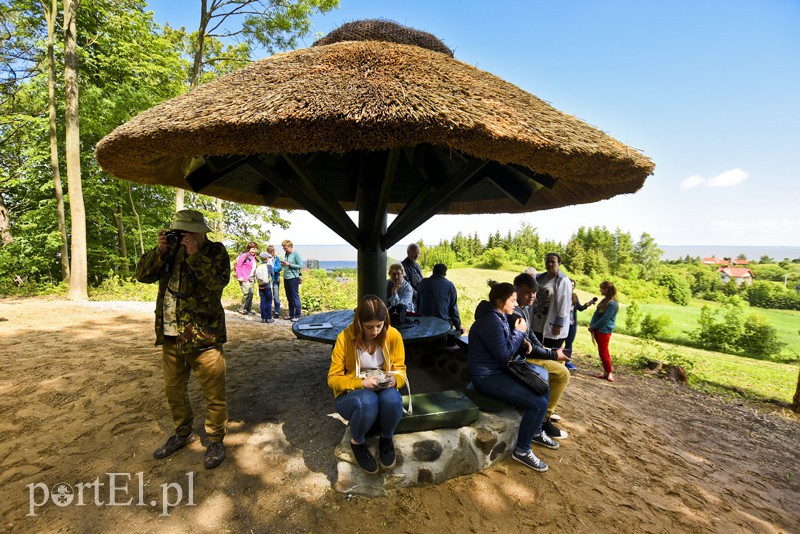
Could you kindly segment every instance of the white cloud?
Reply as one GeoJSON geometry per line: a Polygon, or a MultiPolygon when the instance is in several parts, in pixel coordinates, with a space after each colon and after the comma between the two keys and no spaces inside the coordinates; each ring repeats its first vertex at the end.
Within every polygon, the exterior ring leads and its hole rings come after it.
{"type": "Polygon", "coordinates": [[[678,188],[681,190],[687,190],[702,186],[709,188],[731,187],[736,186],[744,182],[750,176],[747,172],[738,168],[734,168],[723,172],[713,177],[706,179],[699,175],[692,175],[682,181],[678,188]]]}
{"type": "Polygon", "coordinates": [[[705,180],[702,176],[698,175],[692,175],[682,181],[679,187],[682,190],[686,190],[694,188],[699,186],[703,184],[705,180]]]}
{"type": "Polygon", "coordinates": [[[735,168],[726,171],[708,180],[706,186],[709,187],[731,187],[736,186],[744,182],[749,176],[747,172],[739,168],[735,168]]]}

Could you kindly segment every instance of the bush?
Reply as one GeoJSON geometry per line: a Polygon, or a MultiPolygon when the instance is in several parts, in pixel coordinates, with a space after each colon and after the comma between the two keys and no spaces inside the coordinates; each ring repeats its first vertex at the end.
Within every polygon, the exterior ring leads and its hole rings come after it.
{"type": "Polygon", "coordinates": [[[779,355],[785,344],[778,341],[777,330],[769,324],[764,316],[756,313],[751,313],[746,317],[743,327],[743,332],[737,346],[748,355],[755,356],[760,356],[779,355]]]}
{"type": "Polygon", "coordinates": [[[484,252],[480,260],[486,267],[494,269],[500,269],[508,260],[508,256],[505,250],[499,247],[495,247],[484,252]]]}
{"type": "Polygon", "coordinates": [[[669,325],[671,321],[669,317],[665,315],[661,315],[655,316],[648,312],[641,321],[640,332],[640,337],[647,339],[655,339],[661,336],[661,335],[669,325]]]}
{"type": "Polygon", "coordinates": [[[692,295],[691,287],[686,278],[675,272],[667,271],[658,276],[656,280],[658,285],[666,288],[668,299],[679,305],[684,306],[688,305],[692,295]]]}
{"type": "Polygon", "coordinates": [[[440,243],[440,244],[430,248],[424,247],[420,253],[419,262],[422,268],[429,271],[432,269],[435,264],[442,263],[449,267],[453,266],[457,260],[456,254],[447,243],[440,243]]]}
{"type": "Polygon", "coordinates": [[[641,309],[636,301],[633,301],[627,306],[625,324],[626,328],[631,335],[635,335],[639,330],[642,317],[641,309]]]}
{"type": "Polygon", "coordinates": [[[300,288],[301,301],[304,312],[315,312],[320,311],[354,309],[357,302],[357,280],[338,281],[327,274],[325,270],[320,269],[304,272],[302,284],[300,288]]]}

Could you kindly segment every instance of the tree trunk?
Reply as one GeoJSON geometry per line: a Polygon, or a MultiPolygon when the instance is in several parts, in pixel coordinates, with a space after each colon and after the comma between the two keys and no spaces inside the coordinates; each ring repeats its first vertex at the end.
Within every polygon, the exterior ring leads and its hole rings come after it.
{"type": "MultiPolygon", "coordinates": [[[[207,7],[207,0],[201,0],[201,10],[200,25],[198,31],[198,36],[197,47],[194,53],[192,71],[190,82],[189,91],[198,85],[203,62],[205,34],[209,19],[209,15],[207,7]]],[[[176,212],[185,208],[185,191],[180,188],[176,188],[176,212]]]]}
{"type": "Polygon", "coordinates": [[[793,401],[791,406],[793,411],[800,414],[800,371],[798,374],[798,381],[795,394],[794,393],[793,401]]]}
{"type": "Polygon", "coordinates": [[[61,237],[61,277],[64,282],[70,282],[70,271],[68,245],[65,218],[65,209],[59,167],[56,123],[55,78],[54,40],[55,22],[57,11],[57,0],[52,0],[49,10],[44,0],[42,4],[47,26],[47,59],[49,103],[50,152],[55,194],[57,205],[58,230],[61,237]]]}
{"type": "Polygon", "coordinates": [[[4,246],[13,242],[13,237],[10,230],[10,223],[2,192],[0,192],[0,241],[4,246]]]}
{"type": "Polygon", "coordinates": [[[82,192],[80,157],[78,79],[78,70],[76,29],[76,19],[79,0],[64,0],[64,49],[66,108],[65,120],[66,128],[66,161],[72,232],[70,277],[68,297],[72,300],[88,300],[88,275],[85,210],[82,192]]]}
{"type": "Polygon", "coordinates": [[[123,200],[121,184],[118,184],[118,201],[115,207],[114,216],[115,223],[117,230],[120,255],[123,273],[127,278],[130,273],[130,268],[128,260],[127,247],[125,237],[124,224],[122,212],[122,206],[123,200]]]}
{"type": "Polygon", "coordinates": [[[218,241],[224,241],[223,224],[224,211],[223,204],[223,200],[219,198],[215,198],[215,204],[217,216],[216,226],[216,230],[218,237],[218,241]]]}
{"type": "Polygon", "coordinates": [[[141,221],[138,213],[136,210],[132,195],[132,191],[130,183],[128,183],[128,190],[131,207],[136,219],[138,236],[140,245],[140,256],[144,254],[144,247],[142,231],[141,225],[141,221]]]}

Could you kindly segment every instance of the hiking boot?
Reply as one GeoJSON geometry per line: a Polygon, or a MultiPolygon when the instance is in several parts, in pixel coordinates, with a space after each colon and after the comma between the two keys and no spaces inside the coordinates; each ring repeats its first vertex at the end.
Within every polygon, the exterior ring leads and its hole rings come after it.
{"type": "Polygon", "coordinates": [[[351,441],[351,447],[355,458],[360,468],[370,475],[374,475],[378,473],[378,466],[373,456],[370,452],[366,444],[366,442],[362,444],[353,444],[351,441]]]}
{"type": "Polygon", "coordinates": [[[546,472],[549,468],[547,464],[542,461],[530,450],[525,453],[518,452],[516,449],[512,454],[512,458],[517,461],[538,472],[546,472]]]}
{"type": "Polygon", "coordinates": [[[189,435],[185,436],[174,434],[168,438],[164,445],[153,452],[154,459],[162,459],[167,457],[187,445],[195,441],[195,437],[194,433],[190,433],[189,435]]]}
{"type": "Polygon", "coordinates": [[[559,448],[559,444],[550,438],[547,433],[543,432],[542,433],[533,437],[532,442],[538,445],[554,450],[559,448]]]}
{"type": "Polygon", "coordinates": [[[542,428],[543,432],[549,437],[556,439],[567,439],[569,434],[565,431],[558,428],[552,424],[551,420],[547,420],[543,423],[542,428]]]}
{"type": "Polygon", "coordinates": [[[396,456],[394,444],[392,439],[381,436],[379,440],[379,449],[380,467],[385,470],[390,470],[396,465],[396,456]]]}
{"type": "Polygon", "coordinates": [[[208,447],[205,454],[204,465],[205,469],[211,469],[220,465],[225,458],[225,448],[222,442],[211,442],[208,447]]]}

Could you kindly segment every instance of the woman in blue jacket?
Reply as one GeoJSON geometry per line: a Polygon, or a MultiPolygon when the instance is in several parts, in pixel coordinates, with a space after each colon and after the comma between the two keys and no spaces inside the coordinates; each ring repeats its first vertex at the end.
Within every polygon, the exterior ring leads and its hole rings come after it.
{"type": "Polygon", "coordinates": [[[512,329],[506,317],[513,314],[517,303],[515,287],[508,283],[494,283],[489,294],[489,301],[480,301],[475,312],[475,321],[469,331],[468,365],[473,384],[478,391],[501,399],[523,410],[515,449],[511,455],[514,459],[539,472],[547,472],[548,466],[531,452],[531,442],[552,449],[559,449],[559,444],[550,438],[541,430],[548,403],[548,395],[539,395],[513,375],[507,368],[507,363],[519,350],[523,343],[529,343],[524,340],[527,324],[523,318],[517,318],[512,329]]]}
{"type": "Polygon", "coordinates": [[[616,381],[613,376],[609,346],[611,335],[615,327],[615,321],[618,309],[618,305],[615,286],[610,281],[603,281],[599,287],[600,291],[604,298],[598,305],[590,322],[589,331],[593,336],[596,343],[601,361],[605,372],[594,377],[604,379],[610,382],[616,381]]]}

